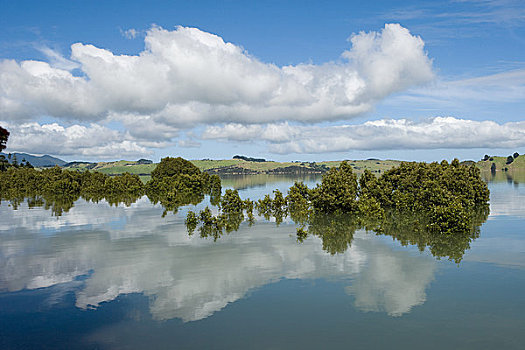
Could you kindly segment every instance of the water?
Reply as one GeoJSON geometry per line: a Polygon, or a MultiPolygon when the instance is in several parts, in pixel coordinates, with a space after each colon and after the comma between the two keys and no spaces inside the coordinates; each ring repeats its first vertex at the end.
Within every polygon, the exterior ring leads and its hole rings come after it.
{"type": "MultiPolygon", "coordinates": [[[[238,231],[225,235],[216,241],[188,235],[184,223],[186,208],[162,218],[163,207],[151,205],[145,197],[128,207],[79,201],[59,218],[43,208],[29,208],[24,204],[14,211],[5,201],[0,207],[0,349],[132,349],[155,348],[194,349],[387,348],[392,349],[523,349],[525,337],[525,185],[516,181],[494,179],[489,185],[491,192],[491,214],[459,264],[435,257],[412,246],[404,247],[390,237],[359,231],[354,234],[350,248],[343,253],[332,255],[324,251],[320,237],[310,236],[302,243],[297,242],[295,224],[289,220],[276,227],[275,223],[259,220],[253,227],[244,222],[238,231]]],[[[224,179],[225,186],[239,188],[241,197],[259,198],[277,188],[284,192],[296,178],[271,176],[224,179]]],[[[311,186],[320,179],[316,176],[303,179],[311,186]]]]}

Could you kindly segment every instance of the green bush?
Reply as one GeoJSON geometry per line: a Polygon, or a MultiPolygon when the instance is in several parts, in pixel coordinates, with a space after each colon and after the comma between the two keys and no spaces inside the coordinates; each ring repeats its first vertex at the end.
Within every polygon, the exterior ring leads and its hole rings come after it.
{"type": "Polygon", "coordinates": [[[353,172],[351,166],[344,160],[338,168],[331,168],[327,173],[323,175],[321,184],[312,190],[310,196],[313,207],[318,211],[328,213],[337,211],[346,212],[352,212],[357,209],[357,205],[356,201],[358,184],[357,183],[357,177],[353,172]]]}

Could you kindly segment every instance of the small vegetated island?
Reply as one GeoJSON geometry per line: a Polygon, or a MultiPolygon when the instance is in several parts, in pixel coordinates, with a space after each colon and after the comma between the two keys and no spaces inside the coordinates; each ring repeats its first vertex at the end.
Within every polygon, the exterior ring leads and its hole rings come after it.
{"type": "Polygon", "coordinates": [[[358,178],[349,164],[343,160],[338,167],[332,167],[323,175],[321,183],[313,189],[298,181],[284,194],[277,190],[260,200],[241,199],[236,190],[227,190],[221,197],[221,182],[219,176],[206,173],[184,158],[163,158],[151,174],[151,178],[145,185],[137,175],[127,173],[111,176],[95,171],[70,171],[57,167],[39,170],[27,165],[11,166],[0,172],[0,199],[8,201],[15,210],[25,200],[29,207],[43,206],[57,216],[68,211],[79,198],[94,202],[104,199],[112,205],[124,204],[129,205],[145,194],[153,204],[159,203],[165,208],[163,216],[170,212],[176,212],[180,206],[201,203],[208,194],[211,205],[218,207],[218,214],[214,215],[209,207],[197,213],[189,210],[185,222],[190,235],[198,231],[202,237],[211,237],[215,240],[224,234],[237,230],[243,222],[255,224],[255,214],[279,224],[288,216],[297,224],[297,240],[302,241],[310,235],[321,237],[325,250],[332,254],[343,252],[350,246],[356,230],[361,229],[392,237],[405,245],[417,245],[420,250],[428,249],[434,256],[460,262],[471,241],[479,236],[480,227],[488,216],[489,190],[480,175],[480,170],[473,165],[462,165],[456,158],[453,162],[429,163],[404,162],[378,176],[367,170],[358,178]]]}

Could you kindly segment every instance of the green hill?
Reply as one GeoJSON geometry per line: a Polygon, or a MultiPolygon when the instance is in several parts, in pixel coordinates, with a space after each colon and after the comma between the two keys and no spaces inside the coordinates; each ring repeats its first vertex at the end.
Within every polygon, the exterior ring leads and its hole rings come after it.
{"type": "Polygon", "coordinates": [[[496,171],[505,171],[505,167],[509,171],[525,171],[525,155],[521,155],[514,159],[513,163],[507,164],[507,157],[503,156],[496,156],[490,157],[494,160],[480,161],[477,162],[477,166],[483,171],[491,171],[491,167],[493,163],[496,165],[496,171]]]}
{"type": "Polygon", "coordinates": [[[120,160],[122,161],[92,163],[86,162],[74,162],[66,164],[64,168],[72,170],[79,170],[83,171],[88,170],[98,171],[110,175],[114,175],[123,173],[127,172],[132,174],[145,175],[149,175],[155,168],[157,164],[156,163],[146,164],[141,164],[137,161],[132,161],[120,160]]]}
{"type": "MultiPolygon", "coordinates": [[[[241,159],[229,159],[225,160],[191,160],[191,162],[201,170],[222,175],[247,174],[294,174],[298,173],[309,174],[321,174],[325,172],[330,168],[339,166],[341,161],[313,162],[282,162],[268,161],[262,162],[248,161],[241,159]]],[[[143,176],[149,175],[155,168],[157,164],[138,164],[138,162],[121,160],[122,161],[93,163],[83,162],[74,162],[66,164],[65,169],[78,170],[84,171],[89,170],[98,171],[110,175],[120,174],[126,172],[143,176]]],[[[349,161],[355,172],[359,174],[367,169],[375,173],[381,173],[399,164],[401,161],[389,160],[377,160],[353,160],[349,161]]]]}

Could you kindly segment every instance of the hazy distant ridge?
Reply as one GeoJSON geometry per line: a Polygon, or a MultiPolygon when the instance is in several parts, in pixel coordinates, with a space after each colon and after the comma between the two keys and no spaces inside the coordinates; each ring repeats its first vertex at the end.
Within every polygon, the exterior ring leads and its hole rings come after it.
{"type": "MultiPolygon", "coordinates": [[[[20,163],[24,159],[36,167],[45,167],[57,165],[62,166],[68,162],[63,160],[49,155],[37,156],[25,153],[11,153],[12,157],[16,155],[17,162],[20,163]]],[[[0,154],[5,156],[7,158],[9,154],[1,152],[0,154]]],[[[12,163],[12,158],[11,161],[12,163]]]]}

